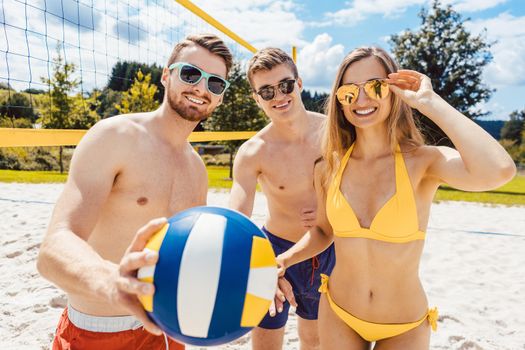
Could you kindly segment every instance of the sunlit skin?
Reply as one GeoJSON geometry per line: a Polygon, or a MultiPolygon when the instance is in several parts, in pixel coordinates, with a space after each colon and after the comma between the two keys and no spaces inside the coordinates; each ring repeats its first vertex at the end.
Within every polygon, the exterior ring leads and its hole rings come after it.
{"type": "MultiPolygon", "coordinates": [[[[510,180],[515,174],[515,165],[502,147],[483,130],[448,104],[433,92],[429,77],[414,71],[402,70],[389,76],[376,58],[370,57],[350,64],[343,76],[342,84],[359,83],[378,78],[387,78],[391,94],[395,94],[410,106],[417,109],[436,123],[445,131],[457,148],[426,146],[415,147],[404,144],[400,144],[414,194],[420,231],[426,231],[432,199],[439,185],[445,183],[462,190],[479,191],[492,189],[510,180]]],[[[405,323],[419,320],[426,313],[428,302],[419,278],[419,264],[424,242],[420,240],[399,244],[362,238],[344,238],[334,236],[325,211],[326,195],[320,190],[323,165],[316,167],[315,179],[318,202],[317,224],[291,249],[277,258],[283,269],[315,254],[334,241],[336,249],[336,265],[330,277],[330,295],[341,308],[363,320],[379,323],[405,323]]],[[[378,211],[396,193],[395,182],[394,160],[388,136],[387,122],[391,107],[391,96],[381,100],[371,99],[361,88],[358,100],[349,106],[342,106],[345,117],[356,129],[357,135],[353,152],[342,176],[340,190],[353,210],[362,228],[369,228],[378,211]]],[[[331,309],[324,294],[320,302],[319,317],[321,349],[367,349],[371,346],[341,320],[331,309]]],[[[428,349],[430,340],[430,327],[427,321],[419,326],[398,336],[378,341],[373,349],[401,349],[412,350],[428,349]]]]}
{"type": "MultiPolygon", "coordinates": [[[[165,218],[190,207],[206,204],[207,190],[207,175],[204,163],[186,140],[199,121],[213,111],[223,97],[210,94],[203,79],[196,85],[185,84],[178,79],[177,72],[165,68],[160,81],[167,88],[163,104],[155,111],[108,118],[96,124],[86,135],[75,150],[67,182],[54,210],[38,259],[38,268],[41,274],[65,291],[72,307],[86,314],[98,316],[135,315],[148,330],[156,334],[161,331],[148,319],[136,295],[155,293],[153,284],[139,282],[135,277],[138,268],[157,262],[156,253],[145,254],[142,250],[149,237],[165,223],[165,218]]],[[[178,60],[190,63],[207,71],[225,77],[226,67],[223,59],[198,46],[191,45],[181,50],[178,60]]]]}
{"type": "MultiPolygon", "coordinates": [[[[259,71],[253,74],[253,84],[256,91],[265,86],[275,85],[286,79],[296,79],[294,90],[291,94],[283,94],[277,89],[273,100],[265,101],[257,94],[253,94],[255,101],[270,119],[271,123],[242,145],[237,154],[234,164],[234,180],[231,192],[230,207],[250,216],[252,213],[257,183],[259,183],[267,200],[268,213],[264,226],[271,232],[279,237],[294,242],[298,241],[309,227],[314,224],[316,205],[315,191],[313,187],[313,170],[315,160],[320,157],[320,142],[321,132],[325,117],[305,110],[300,94],[302,83],[301,78],[294,78],[292,69],[283,63],[268,71],[259,71]]],[[[260,328],[252,330],[252,344],[254,350],[262,349],[267,350],[282,349],[284,328],[272,330],[260,328]]],[[[298,330],[302,350],[316,349],[318,342],[317,321],[303,319],[298,317],[298,330]]],[[[285,295],[292,305],[296,305],[290,285],[286,280],[280,279],[277,301],[270,307],[270,314],[275,314],[280,311],[285,295]]]]}

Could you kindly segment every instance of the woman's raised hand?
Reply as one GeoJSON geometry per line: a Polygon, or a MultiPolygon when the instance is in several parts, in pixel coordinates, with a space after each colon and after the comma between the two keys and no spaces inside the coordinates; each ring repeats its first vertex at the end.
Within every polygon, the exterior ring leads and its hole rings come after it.
{"type": "Polygon", "coordinates": [[[429,102],[434,93],[430,78],[423,74],[412,70],[398,70],[400,71],[388,75],[387,83],[389,84],[390,90],[398,96],[411,107],[419,110],[429,102]]]}

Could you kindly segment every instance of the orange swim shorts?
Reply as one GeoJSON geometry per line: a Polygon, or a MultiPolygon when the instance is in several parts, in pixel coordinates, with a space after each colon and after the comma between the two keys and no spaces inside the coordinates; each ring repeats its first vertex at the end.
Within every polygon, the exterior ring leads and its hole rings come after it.
{"type": "Polygon", "coordinates": [[[185,347],[168,337],[160,336],[156,336],[143,329],[138,322],[131,317],[96,317],[83,314],[75,310],[72,311],[74,323],[68,315],[68,308],[66,308],[62,314],[58,325],[52,347],[53,350],[79,350],[83,349],[108,350],[127,350],[131,349],[158,350],[166,349],[166,341],[168,342],[169,350],[183,350],[185,347]],[[79,328],[85,325],[88,327],[79,328]],[[101,329],[106,331],[99,331],[101,329]]]}

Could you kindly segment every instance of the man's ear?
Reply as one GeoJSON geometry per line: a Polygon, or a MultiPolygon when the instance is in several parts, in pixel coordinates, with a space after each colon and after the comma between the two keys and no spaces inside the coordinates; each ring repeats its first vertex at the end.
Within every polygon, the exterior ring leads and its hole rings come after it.
{"type": "Polygon", "coordinates": [[[171,71],[166,67],[164,67],[162,72],[161,79],[161,83],[164,87],[165,89],[168,85],[168,83],[171,71]]]}
{"type": "Polygon", "coordinates": [[[297,83],[299,88],[299,91],[302,92],[303,90],[303,85],[302,80],[299,76],[297,79],[297,83]]]}
{"type": "Polygon", "coordinates": [[[252,96],[256,103],[259,108],[262,108],[259,102],[259,95],[254,92],[252,92],[252,96]]]}
{"type": "Polygon", "coordinates": [[[225,95],[221,95],[221,97],[220,97],[216,107],[219,107],[223,102],[223,96],[225,95]]]}

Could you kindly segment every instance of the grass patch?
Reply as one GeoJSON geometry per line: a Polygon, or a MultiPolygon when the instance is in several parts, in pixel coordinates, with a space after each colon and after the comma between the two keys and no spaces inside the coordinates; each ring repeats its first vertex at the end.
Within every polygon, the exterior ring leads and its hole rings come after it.
{"type": "MultiPolygon", "coordinates": [[[[507,184],[495,190],[483,192],[465,192],[453,189],[447,186],[442,186],[438,191],[435,198],[436,201],[445,201],[449,200],[456,201],[463,201],[510,205],[525,205],[525,175],[519,175],[507,184]]],[[[37,171],[24,171],[0,170],[0,182],[45,183],[62,183],[66,181],[67,177],[67,173],[61,174],[59,172],[37,171]]],[[[232,182],[229,178],[229,167],[219,166],[208,166],[209,188],[231,189],[232,182]]]]}
{"type": "MultiPolygon", "coordinates": [[[[6,170],[0,169],[0,182],[9,183],[64,183],[67,179],[67,173],[60,174],[60,172],[46,171],[28,171],[6,170]]],[[[229,175],[229,167],[217,166],[207,166],[209,182],[209,187],[214,188],[230,189],[232,184],[231,179],[228,179],[229,175]]]]}
{"type": "Polygon", "coordinates": [[[217,166],[207,166],[208,176],[208,183],[210,188],[230,189],[232,185],[232,181],[229,177],[229,167],[217,166]]]}
{"type": "Polygon", "coordinates": [[[482,192],[467,192],[461,191],[445,186],[441,186],[436,195],[435,201],[446,200],[463,201],[510,205],[525,205],[525,176],[521,175],[517,175],[515,178],[505,185],[494,190],[482,192]]]}
{"type": "Polygon", "coordinates": [[[67,179],[67,173],[62,173],[55,171],[29,171],[7,170],[0,170],[0,182],[13,183],[13,182],[26,183],[64,183],[67,179]]]}

